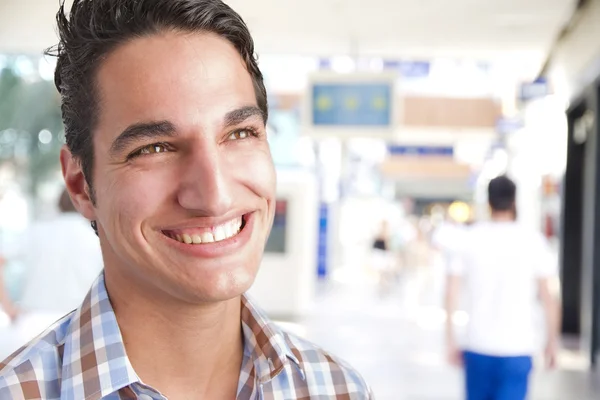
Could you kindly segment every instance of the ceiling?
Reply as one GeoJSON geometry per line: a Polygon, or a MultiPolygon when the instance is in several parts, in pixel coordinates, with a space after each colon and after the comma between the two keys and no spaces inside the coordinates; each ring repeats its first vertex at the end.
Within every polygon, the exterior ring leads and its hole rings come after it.
{"type": "MultiPolygon", "coordinates": [[[[247,22],[255,38],[258,52],[264,54],[300,54],[326,56],[335,55],[368,56],[399,58],[422,58],[447,57],[488,59],[503,58],[517,58],[541,63],[562,27],[571,16],[576,0],[267,0],[226,0],[247,22]]],[[[54,18],[58,0],[0,0],[0,52],[17,53],[39,53],[42,49],[55,43],[54,18]]]]}
{"type": "Polygon", "coordinates": [[[498,53],[531,52],[546,52],[565,22],[570,18],[575,2],[570,0],[324,0],[230,0],[226,1],[246,19],[260,48],[269,52],[337,54],[388,56],[425,56],[438,55],[488,57],[498,53]]]}

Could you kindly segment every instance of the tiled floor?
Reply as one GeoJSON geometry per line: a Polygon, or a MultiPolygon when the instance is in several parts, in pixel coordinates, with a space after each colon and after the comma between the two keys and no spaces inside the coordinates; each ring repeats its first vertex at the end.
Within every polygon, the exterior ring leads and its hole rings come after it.
{"type": "MultiPolygon", "coordinates": [[[[418,304],[410,299],[415,296],[407,288],[397,288],[386,297],[379,296],[367,279],[360,278],[351,283],[330,283],[321,285],[318,289],[318,296],[309,314],[290,327],[302,335],[348,361],[360,371],[372,387],[378,400],[462,400],[462,374],[460,370],[449,366],[445,361],[443,343],[444,316],[436,299],[440,286],[434,282],[418,304]]],[[[584,358],[580,354],[564,351],[561,355],[562,369],[549,372],[537,367],[533,380],[531,400],[583,400],[600,399],[600,376],[595,377],[587,371],[584,358]]]]}

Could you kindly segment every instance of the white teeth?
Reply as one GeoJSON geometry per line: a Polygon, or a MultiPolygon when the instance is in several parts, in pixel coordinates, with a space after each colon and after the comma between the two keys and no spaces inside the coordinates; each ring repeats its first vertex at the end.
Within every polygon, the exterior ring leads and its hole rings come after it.
{"type": "Polygon", "coordinates": [[[225,227],[223,226],[217,226],[214,230],[214,234],[213,232],[214,237],[214,241],[219,242],[217,241],[221,241],[227,238],[228,236],[225,231],[225,227]]]}
{"type": "Polygon", "coordinates": [[[222,226],[225,238],[225,239],[230,237],[233,236],[234,232],[232,232],[230,223],[227,223],[222,226]]]}
{"type": "Polygon", "coordinates": [[[182,243],[191,244],[212,243],[222,241],[237,235],[240,231],[242,223],[242,219],[241,217],[213,228],[213,232],[207,232],[192,234],[168,234],[168,236],[182,243]]]}
{"type": "Polygon", "coordinates": [[[204,232],[203,234],[202,232],[202,243],[211,243],[215,241],[212,233],[208,232],[204,232]]]}
{"type": "Polygon", "coordinates": [[[232,232],[232,234],[236,234],[239,230],[241,226],[242,221],[241,217],[235,220],[230,223],[230,228],[232,232]]]}

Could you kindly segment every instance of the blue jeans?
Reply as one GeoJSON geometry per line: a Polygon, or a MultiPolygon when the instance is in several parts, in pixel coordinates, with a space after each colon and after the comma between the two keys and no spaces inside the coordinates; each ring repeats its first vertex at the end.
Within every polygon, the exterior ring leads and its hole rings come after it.
{"type": "Polygon", "coordinates": [[[532,368],[532,358],[529,356],[507,357],[499,357],[491,356],[470,352],[464,352],[464,360],[466,379],[466,396],[467,400],[524,400],[527,396],[529,376],[532,368]]]}

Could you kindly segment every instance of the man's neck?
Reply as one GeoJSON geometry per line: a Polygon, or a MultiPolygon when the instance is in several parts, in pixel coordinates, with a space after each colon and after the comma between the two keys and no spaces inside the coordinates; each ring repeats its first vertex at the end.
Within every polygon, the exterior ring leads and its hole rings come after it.
{"type": "Polygon", "coordinates": [[[243,356],[243,337],[241,325],[241,303],[239,297],[221,303],[205,305],[193,305],[188,303],[164,301],[155,297],[150,298],[143,295],[130,286],[121,290],[118,281],[112,283],[107,277],[107,288],[123,338],[129,360],[137,374],[144,383],[159,390],[170,399],[189,398],[191,392],[200,398],[235,398],[243,356]]]}
{"type": "Polygon", "coordinates": [[[514,222],[516,218],[514,212],[510,211],[492,211],[491,216],[491,220],[494,222],[514,222]]]}

